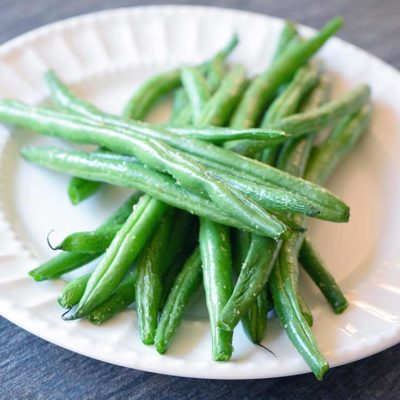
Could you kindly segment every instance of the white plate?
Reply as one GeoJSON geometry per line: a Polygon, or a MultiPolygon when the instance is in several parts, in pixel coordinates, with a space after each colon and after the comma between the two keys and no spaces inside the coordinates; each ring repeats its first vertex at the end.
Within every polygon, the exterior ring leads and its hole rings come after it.
{"type": "MultiPolygon", "coordinates": [[[[1,172],[0,259],[0,311],[3,316],[36,335],[81,354],[122,366],[173,375],[208,378],[239,379],[275,377],[308,372],[307,367],[275,320],[271,322],[264,343],[276,354],[276,358],[249,343],[240,328],[234,334],[235,351],[231,363],[210,362],[210,338],[207,321],[201,313],[191,312],[176,337],[167,356],[159,356],[153,348],[140,343],[134,312],[129,310],[99,328],[84,321],[66,323],[61,319],[56,297],[64,285],[63,281],[36,283],[26,276],[27,271],[51,255],[45,240],[47,233],[54,228],[58,237],[72,231],[92,228],[105,217],[122,191],[105,190],[93,199],[75,208],[69,204],[65,191],[68,178],[24,163],[17,155],[22,144],[49,142],[30,133],[17,132],[13,135],[1,126],[0,137],[1,172]]],[[[350,307],[343,315],[335,316],[313,285],[303,276],[302,288],[315,316],[314,332],[322,350],[332,366],[343,364],[378,352],[399,342],[400,324],[400,173],[400,77],[397,71],[361,50],[334,38],[320,53],[335,80],[337,93],[364,81],[371,85],[375,104],[373,128],[353,153],[340,167],[328,186],[351,206],[352,215],[350,224],[314,223],[311,230],[318,247],[349,299],[350,307]]],[[[47,94],[41,76],[49,68],[54,69],[84,97],[111,111],[118,112],[135,87],[148,76],[184,63],[196,63],[205,59],[226,43],[233,31],[240,34],[241,42],[232,59],[245,63],[251,74],[261,70],[268,64],[283,21],[270,17],[238,11],[198,7],[167,6],[115,10],[74,18],[33,31],[0,47],[0,97],[11,97],[35,103],[43,100],[47,94]]],[[[306,34],[312,31],[304,28],[306,34]]]]}

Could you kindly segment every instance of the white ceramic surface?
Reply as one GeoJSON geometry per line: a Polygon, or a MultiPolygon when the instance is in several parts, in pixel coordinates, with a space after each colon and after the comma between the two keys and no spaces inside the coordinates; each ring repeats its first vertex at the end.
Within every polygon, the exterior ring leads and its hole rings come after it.
{"type": "MultiPolygon", "coordinates": [[[[0,314],[23,328],[49,341],[79,353],[115,364],[159,373],[206,378],[240,379],[275,377],[307,372],[308,368],[292,346],[276,320],[271,322],[264,343],[276,354],[276,358],[248,342],[240,327],[234,335],[235,352],[231,363],[210,362],[210,337],[204,313],[194,308],[190,311],[167,356],[159,356],[153,348],[140,343],[133,309],[100,327],[95,327],[84,321],[66,323],[61,320],[56,298],[63,286],[63,281],[35,283],[26,274],[28,270],[51,255],[45,240],[47,233],[55,228],[54,242],[68,232],[92,228],[105,217],[125,192],[108,189],[76,208],[69,204],[65,191],[68,178],[25,163],[18,156],[18,149],[25,144],[57,142],[26,132],[15,132],[0,126],[0,205],[0,314]]],[[[314,332],[322,350],[332,366],[343,364],[378,352],[400,341],[400,181],[400,77],[397,71],[361,50],[334,38],[320,53],[335,81],[335,95],[363,81],[371,85],[375,107],[373,127],[354,152],[340,167],[328,186],[351,206],[352,215],[350,224],[312,223],[312,235],[329,268],[337,278],[349,299],[350,307],[343,315],[337,316],[332,313],[320,294],[307,278],[302,277],[302,289],[315,317],[314,332]]],[[[118,112],[135,87],[152,74],[185,63],[196,63],[205,59],[226,43],[232,32],[239,32],[241,43],[231,60],[244,62],[252,75],[267,65],[283,22],[278,19],[239,11],[197,7],[166,6],[125,9],[97,13],[60,22],[28,33],[0,47],[0,97],[12,97],[33,103],[42,101],[47,95],[41,76],[48,68],[54,69],[83,96],[107,110],[118,112]]],[[[312,30],[304,28],[306,35],[312,30]]]]}

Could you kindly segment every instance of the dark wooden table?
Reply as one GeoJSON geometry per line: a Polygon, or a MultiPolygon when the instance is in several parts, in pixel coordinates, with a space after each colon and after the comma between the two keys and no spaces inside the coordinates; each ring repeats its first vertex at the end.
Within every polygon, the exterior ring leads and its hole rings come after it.
{"type": "MultiPolygon", "coordinates": [[[[170,377],[122,368],[96,361],[60,348],[31,335],[0,317],[0,399],[56,400],[61,399],[197,399],[327,399],[400,399],[400,345],[363,360],[331,370],[323,382],[319,384],[310,374],[279,379],[238,381],[212,381],[170,377]]],[[[400,0],[331,0],[327,1],[311,0],[222,0],[184,1],[174,0],[175,4],[200,4],[243,9],[287,18],[319,28],[325,20],[336,15],[343,15],[348,22],[339,36],[373,53],[396,67],[400,68],[400,0]]],[[[74,15],[116,7],[155,4],[166,4],[170,1],[104,0],[0,0],[0,43],[39,26],[74,15]]]]}

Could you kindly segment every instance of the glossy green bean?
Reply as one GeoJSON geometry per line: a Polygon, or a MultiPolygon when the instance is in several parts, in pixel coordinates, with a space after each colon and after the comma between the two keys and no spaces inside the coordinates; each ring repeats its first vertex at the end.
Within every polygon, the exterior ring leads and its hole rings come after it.
{"type": "Polygon", "coordinates": [[[235,65],[222,81],[216,92],[212,97],[205,105],[201,113],[198,117],[196,126],[197,125],[201,127],[212,125],[210,126],[224,126],[227,122],[241,97],[247,84],[244,67],[239,65],[235,65]]]}
{"type": "Polygon", "coordinates": [[[136,305],[139,329],[141,339],[144,344],[153,344],[157,325],[158,313],[162,295],[162,271],[166,269],[170,265],[165,265],[167,260],[166,256],[169,251],[171,236],[173,216],[172,210],[168,210],[140,256],[137,267],[136,294],[136,305]]]}
{"type": "Polygon", "coordinates": [[[178,185],[171,177],[151,170],[140,164],[131,163],[130,158],[124,162],[100,155],[92,153],[79,152],[54,148],[25,148],[21,150],[22,156],[28,160],[56,171],[67,173],[86,178],[141,190],[145,190],[148,194],[168,204],[225,225],[235,227],[259,234],[264,234],[263,230],[252,224],[245,224],[225,213],[217,207],[207,198],[189,191],[178,185]]]}
{"type": "Polygon", "coordinates": [[[141,192],[137,192],[132,195],[109,217],[96,229],[92,231],[78,232],[73,233],[67,236],[59,245],[55,246],[55,249],[72,252],[87,253],[96,253],[105,251],[118,231],[129,216],[131,214],[133,205],[137,203],[142,194],[141,192]]]}
{"type": "MultiPolygon", "coordinates": [[[[260,126],[274,125],[272,124],[299,111],[301,103],[308,94],[315,88],[319,81],[320,69],[318,62],[304,66],[297,72],[292,81],[272,103],[268,109],[260,126]]],[[[225,144],[225,147],[231,150],[250,157],[254,157],[266,147],[267,143],[256,142],[251,140],[243,141],[232,141],[225,144]]],[[[279,147],[270,146],[265,150],[272,154],[267,158],[266,156],[262,157],[263,161],[273,165],[275,156],[279,147]]]]}
{"type": "MultiPolygon", "coordinates": [[[[318,202],[320,209],[324,204],[340,215],[343,221],[348,218],[348,208],[336,198],[326,191],[308,182],[297,179],[272,167],[236,154],[203,141],[189,138],[184,138],[170,132],[149,125],[137,123],[133,124],[136,131],[132,131],[132,124],[117,117],[103,113],[92,105],[77,98],[58,80],[54,76],[50,75],[53,79],[50,88],[53,92],[52,96],[59,106],[72,112],[86,116],[102,125],[111,123],[115,129],[128,130],[131,135],[137,132],[165,141],[172,146],[197,157],[207,166],[219,166],[236,175],[244,177],[250,181],[267,181],[278,186],[283,187],[289,191],[305,195],[311,200],[318,202]]],[[[356,98],[362,97],[364,102],[368,88],[360,92],[356,98]]],[[[338,105],[349,110],[349,103],[338,105]]],[[[0,117],[7,118],[2,112],[0,102],[0,117]]],[[[318,128],[326,128],[323,124],[318,128]]],[[[307,119],[307,114],[302,115],[307,119]]],[[[357,100],[350,98],[353,102],[357,100]]]]}
{"type": "Polygon", "coordinates": [[[303,317],[297,301],[297,294],[295,298],[286,292],[287,277],[282,274],[280,260],[276,264],[270,279],[270,287],[273,298],[275,309],[283,324],[289,338],[310,367],[317,379],[321,380],[329,368],[329,364],[321,353],[313,335],[307,322],[303,317]]]}
{"type": "Polygon", "coordinates": [[[232,292],[232,264],[229,231],[227,228],[201,218],[199,240],[203,274],[203,282],[210,323],[212,343],[212,359],[218,361],[226,361],[230,359],[233,350],[232,343],[232,331],[221,329],[218,325],[221,313],[232,292]]]}
{"type": "Polygon", "coordinates": [[[311,328],[313,325],[313,323],[314,321],[312,312],[302,296],[298,290],[297,297],[297,301],[304,319],[305,319],[307,323],[311,328]]]}
{"type": "Polygon", "coordinates": [[[232,331],[245,314],[249,307],[256,297],[262,290],[267,282],[279,251],[279,246],[276,242],[257,235],[251,235],[249,248],[241,267],[239,277],[232,294],[220,314],[220,318],[218,323],[220,327],[228,331],[232,331]]]}
{"type": "Polygon", "coordinates": [[[335,129],[325,142],[315,148],[312,153],[305,172],[305,178],[309,180],[323,185],[339,163],[355,145],[361,136],[369,127],[371,119],[371,107],[368,103],[355,114],[350,116],[344,120],[335,129]]]}
{"type": "Polygon", "coordinates": [[[89,181],[76,177],[72,177],[69,182],[67,192],[68,192],[68,196],[72,204],[76,205],[87,199],[93,195],[98,191],[101,186],[101,182],[89,181]]]}
{"type": "Polygon", "coordinates": [[[243,99],[239,105],[238,111],[235,115],[231,125],[234,127],[248,127],[257,125],[262,112],[273,97],[280,86],[291,78],[293,74],[311,58],[321,47],[328,39],[336,33],[343,23],[342,18],[336,18],[327,23],[318,34],[308,40],[290,48],[289,51],[285,51],[265,72],[255,79],[244,95],[243,99]]]}
{"type": "Polygon", "coordinates": [[[168,207],[163,203],[146,195],[142,197],[125,223],[117,234],[100,262],[92,274],[89,280],[83,296],[76,309],[65,319],[71,319],[82,318],[106,300],[121,282],[129,268],[144,246],[155,229],[160,219],[166,211],[168,207]]]}
{"type": "Polygon", "coordinates": [[[70,272],[85,265],[99,257],[102,253],[85,254],[73,252],[62,252],[34,269],[28,272],[28,273],[34,280],[39,281],[47,280],[51,279],[55,279],[66,273],[70,272]]]}
{"type": "Polygon", "coordinates": [[[253,343],[258,344],[264,339],[267,325],[267,312],[270,307],[270,303],[268,299],[267,291],[265,287],[256,297],[254,301],[250,305],[247,310],[242,317],[241,321],[244,331],[247,336],[253,343]]]}
{"type": "Polygon", "coordinates": [[[137,157],[148,166],[162,172],[168,172],[183,186],[194,191],[207,193],[213,202],[222,210],[243,223],[249,225],[255,224],[264,235],[277,238],[287,233],[286,226],[269,213],[245,194],[233,188],[229,188],[227,184],[215,178],[215,174],[210,172],[202,165],[194,161],[189,155],[172,148],[161,141],[143,137],[137,138],[118,133],[110,129],[81,124],[75,121],[76,116],[64,115],[61,117],[52,111],[46,110],[43,114],[39,109],[28,111],[29,107],[25,106],[15,107],[9,104],[8,112],[4,112],[3,117],[7,114],[9,122],[13,121],[20,126],[29,127],[42,133],[63,138],[80,143],[96,143],[116,152],[133,155],[137,157]]]}
{"type": "Polygon", "coordinates": [[[286,20],[279,37],[278,41],[272,60],[272,62],[276,61],[281,57],[283,53],[287,48],[293,38],[297,37],[298,34],[296,26],[292,21],[288,20],[286,20]]]}
{"type": "Polygon", "coordinates": [[[60,306],[66,309],[71,309],[74,305],[78,304],[83,295],[88,281],[92,273],[87,273],[71,281],[66,285],[61,293],[58,298],[58,302],[60,306]]]}
{"type": "Polygon", "coordinates": [[[142,120],[143,118],[159,99],[170,92],[181,84],[181,75],[180,70],[175,70],[157,75],[148,80],[138,88],[135,93],[128,101],[124,109],[123,114],[125,117],[137,120],[142,120]]]}
{"type": "Polygon", "coordinates": [[[335,313],[338,314],[342,313],[347,307],[348,303],[343,293],[334,278],[324,266],[324,262],[316,251],[315,251],[309,238],[305,237],[299,254],[299,261],[304,269],[321,291],[332,308],[335,313]]]}
{"type": "Polygon", "coordinates": [[[210,98],[211,97],[211,93],[204,76],[201,73],[198,69],[191,67],[186,67],[182,69],[181,76],[182,83],[185,90],[190,103],[191,107],[193,121],[196,125],[203,110],[205,105],[210,98]]]}
{"type": "Polygon", "coordinates": [[[137,274],[136,270],[128,272],[120,284],[107,300],[90,312],[86,317],[90,322],[96,325],[100,325],[125,309],[135,301],[135,286],[137,274]]]}
{"type": "Polygon", "coordinates": [[[157,328],[154,342],[156,350],[162,355],[166,352],[177,329],[182,321],[184,313],[192,298],[194,293],[199,289],[202,279],[202,273],[200,252],[198,246],[187,260],[181,271],[176,278],[163,308],[157,328]]]}

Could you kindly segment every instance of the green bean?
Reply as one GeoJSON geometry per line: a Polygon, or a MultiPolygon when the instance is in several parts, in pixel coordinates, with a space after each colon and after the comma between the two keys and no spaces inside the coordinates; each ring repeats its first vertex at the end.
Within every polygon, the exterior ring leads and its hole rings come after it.
{"type": "Polygon", "coordinates": [[[197,122],[207,101],[208,101],[211,96],[210,90],[204,77],[198,69],[191,67],[186,67],[182,69],[181,76],[182,83],[188,97],[191,107],[193,118],[194,123],[197,124],[197,122]]]}
{"type": "Polygon", "coordinates": [[[272,61],[273,62],[277,61],[282,55],[287,48],[291,41],[298,36],[298,34],[296,26],[292,21],[286,20],[279,37],[278,41],[272,61]]]}
{"type": "Polygon", "coordinates": [[[148,138],[135,139],[134,137],[121,134],[106,128],[96,128],[92,126],[78,123],[74,120],[75,116],[69,121],[69,115],[63,115],[61,119],[57,114],[51,111],[46,111],[44,116],[38,109],[29,111],[29,107],[15,107],[11,106],[6,113],[12,120],[20,126],[30,127],[44,134],[48,134],[81,143],[96,143],[116,152],[125,153],[136,156],[148,166],[160,171],[169,173],[182,185],[192,190],[207,193],[215,204],[238,220],[244,223],[257,225],[260,230],[265,235],[277,238],[288,232],[284,224],[283,224],[245,194],[233,188],[229,188],[225,183],[215,179],[215,174],[205,169],[200,163],[196,163],[191,157],[170,147],[163,142],[148,138]]]}
{"type": "Polygon", "coordinates": [[[217,361],[226,361],[230,359],[233,350],[232,343],[232,333],[220,328],[217,323],[220,319],[221,312],[232,292],[232,279],[231,275],[232,265],[229,232],[227,228],[204,219],[200,219],[200,246],[203,274],[203,280],[210,323],[212,342],[212,358],[217,361]]]}
{"type": "MultiPolygon", "coordinates": [[[[280,244],[266,238],[252,234],[246,257],[243,261],[240,273],[232,295],[221,314],[221,318],[219,322],[220,326],[227,330],[232,330],[238,323],[245,314],[252,302],[255,309],[254,299],[262,290],[267,282],[279,252],[280,244]]],[[[293,164],[297,165],[305,155],[300,150],[298,158],[294,157],[293,164]]],[[[300,171],[296,171],[292,168],[286,168],[286,171],[297,176],[301,175],[300,171]]],[[[311,148],[311,142],[300,138],[291,140],[299,143],[299,140],[309,143],[308,150],[311,148]]],[[[288,113],[292,111],[290,107],[285,107],[288,113]]],[[[303,161],[301,165],[304,170],[305,162],[303,161]]],[[[279,113],[275,113],[276,117],[279,118],[279,113]]]]}
{"type": "MultiPolygon", "coordinates": [[[[296,114],[280,120],[271,124],[271,127],[282,130],[295,136],[298,135],[318,131],[330,125],[334,122],[351,115],[358,110],[368,101],[370,94],[368,87],[362,85],[352,90],[336,100],[331,101],[312,111],[296,114]]],[[[249,140],[245,144],[248,146],[258,146],[258,144],[249,140]]]]}
{"type": "Polygon", "coordinates": [[[73,205],[76,205],[80,203],[95,194],[101,186],[101,183],[93,181],[87,181],[76,177],[72,177],[68,184],[68,195],[70,200],[73,205]]]}
{"type": "MultiPolygon", "coordinates": [[[[238,129],[214,127],[208,126],[207,129],[195,127],[176,127],[167,124],[162,127],[169,130],[168,131],[187,138],[200,139],[200,140],[216,144],[220,144],[227,141],[246,140],[250,140],[263,143],[263,146],[274,144],[281,143],[289,139],[291,136],[282,130],[273,128],[251,128],[238,130],[238,129]]],[[[224,105],[213,102],[214,106],[210,112],[210,117],[219,118],[223,119],[223,111],[221,107],[227,111],[231,108],[224,105]]],[[[208,115],[205,119],[209,119],[208,115]]],[[[219,122],[215,120],[214,122],[219,122]]]]}
{"type": "Polygon", "coordinates": [[[143,344],[153,344],[157,325],[158,312],[161,301],[162,291],[162,271],[168,267],[165,263],[167,258],[166,255],[168,253],[171,237],[171,233],[173,214],[171,209],[166,214],[143,251],[138,262],[137,270],[136,293],[136,303],[139,331],[143,344]]]}
{"type": "Polygon", "coordinates": [[[264,288],[256,297],[254,301],[250,305],[247,310],[247,312],[243,315],[241,320],[244,331],[249,339],[256,344],[260,344],[264,337],[267,325],[267,311],[270,306],[267,294],[266,288],[264,288]]]}
{"type": "Polygon", "coordinates": [[[319,33],[312,38],[296,46],[292,46],[289,51],[285,51],[265,72],[255,79],[246,92],[239,106],[231,125],[234,127],[246,127],[255,126],[259,120],[262,112],[266,106],[272,99],[279,87],[290,79],[292,75],[314,55],[328,39],[336,33],[343,23],[342,18],[336,18],[327,23],[319,33]]]}
{"type": "Polygon", "coordinates": [[[70,272],[89,263],[99,257],[102,253],[85,254],[73,252],[62,252],[34,269],[27,273],[36,281],[40,281],[52,279],[55,279],[66,273],[70,272]]]}
{"type": "MultiPolygon", "coordinates": [[[[188,100],[187,97],[185,90],[183,88],[179,88],[175,90],[173,97],[172,104],[172,108],[170,120],[173,121],[179,120],[178,119],[182,111],[187,105],[188,100]]],[[[190,116],[188,119],[183,122],[184,125],[188,124],[190,120],[190,116]]]]}
{"type": "MultiPolygon", "coordinates": [[[[296,193],[305,194],[310,199],[317,201],[319,205],[325,204],[331,208],[337,207],[337,211],[341,210],[340,212],[344,221],[348,215],[348,206],[338,204],[338,199],[327,192],[309,182],[297,179],[272,167],[236,154],[226,150],[198,140],[182,137],[149,125],[135,123],[135,131],[131,131],[132,125],[122,119],[103,113],[92,105],[74,97],[70,91],[58,80],[50,75],[53,79],[50,87],[53,92],[52,98],[56,100],[58,105],[71,111],[86,116],[103,125],[110,122],[117,129],[130,130],[130,134],[137,132],[165,141],[174,147],[196,156],[206,165],[214,167],[218,165],[236,175],[244,177],[250,181],[257,181],[264,180],[296,193]]],[[[347,97],[345,102],[340,102],[334,107],[351,111],[351,104],[366,100],[369,94],[368,88],[361,90],[353,91],[353,96],[347,97]]],[[[2,115],[0,102],[0,116],[4,119],[8,115],[2,115]]],[[[309,121],[307,113],[302,116],[309,121]]],[[[320,129],[327,127],[321,124],[320,129]]],[[[312,115],[318,119],[318,115],[312,115]]],[[[297,132],[299,134],[308,132],[297,132]]]]}
{"type": "MultiPolygon", "coordinates": [[[[265,126],[272,125],[276,122],[284,118],[293,114],[298,111],[301,103],[305,96],[309,94],[312,89],[318,84],[320,72],[319,64],[314,63],[304,67],[297,72],[293,80],[279,96],[274,101],[268,109],[265,115],[261,126],[265,126]]],[[[265,148],[267,143],[256,142],[251,140],[245,140],[243,141],[232,141],[225,144],[226,148],[249,157],[254,157],[262,150],[268,151],[271,155],[262,157],[263,161],[273,165],[278,146],[272,146],[265,148]]]]}
{"type": "Polygon", "coordinates": [[[207,84],[211,93],[214,93],[218,88],[225,75],[225,63],[224,65],[225,58],[221,55],[216,55],[210,63],[208,71],[206,81],[207,79],[207,84]]]}
{"type": "Polygon", "coordinates": [[[201,115],[198,116],[197,125],[201,127],[212,125],[217,126],[224,126],[228,120],[232,112],[236,106],[247,84],[244,67],[236,64],[233,68],[222,81],[219,87],[213,96],[207,103],[202,111],[201,115]]]}
{"type": "Polygon", "coordinates": [[[287,293],[286,286],[288,278],[282,275],[280,260],[278,260],[271,276],[269,286],[271,290],[276,311],[283,323],[288,336],[312,370],[317,379],[321,380],[329,368],[328,363],[320,352],[308,324],[303,317],[297,301],[297,294],[294,299],[292,294],[287,293]]]}
{"type": "Polygon", "coordinates": [[[325,142],[313,150],[308,164],[306,169],[305,178],[311,181],[324,184],[343,157],[346,156],[369,126],[371,118],[371,106],[367,104],[357,113],[345,119],[336,128],[325,142]]]}
{"type": "Polygon", "coordinates": [[[303,317],[309,326],[312,327],[313,325],[313,316],[311,311],[309,307],[302,296],[301,295],[299,291],[297,293],[297,298],[298,304],[302,313],[303,317]]]}
{"type": "Polygon", "coordinates": [[[185,311],[191,299],[200,286],[202,279],[202,273],[200,253],[198,246],[189,258],[176,278],[163,308],[157,329],[154,342],[156,349],[160,354],[164,354],[169,346],[173,336],[181,322],[185,311]]]}
{"type": "Polygon", "coordinates": [[[299,254],[299,261],[304,269],[321,291],[332,308],[335,313],[338,314],[342,313],[347,307],[348,303],[338,284],[336,282],[333,276],[327,271],[321,258],[317,252],[315,251],[309,238],[305,237],[299,254]]]}
{"type": "Polygon", "coordinates": [[[123,113],[125,117],[137,120],[141,120],[161,97],[176,88],[181,84],[181,79],[180,70],[175,70],[157,75],[150,79],[140,86],[140,87],[128,101],[123,113]]]}
{"type": "Polygon", "coordinates": [[[137,203],[142,194],[141,192],[137,192],[129,197],[120,207],[97,228],[93,231],[81,232],[76,232],[69,235],[58,245],[53,248],[71,252],[88,253],[95,253],[104,252],[107,248],[115,235],[129,216],[131,214],[133,205],[137,203]]]}
{"type": "Polygon", "coordinates": [[[250,241],[248,252],[242,264],[239,277],[232,294],[221,312],[218,324],[222,328],[228,331],[232,331],[244,315],[255,298],[262,290],[267,282],[279,251],[279,246],[276,242],[257,235],[252,235],[250,241]]]}
{"type": "Polygon", "coordinates": [[[92,273],[87,273],[69,282],[64,288],[62,292],[58,298],[58,302],[62,308],[71,309],[74,305],[78,304],[83,295],[88,281],[92,273]]]}
{"type": "Polygon", "coordinates": [[[137,275],[136,270],[128,272],[120,284],[107,300],[90,312],[86,317],[90,322],[96,325],[100,325],[114,316],[118,313],[126,309],[129,305],[133,303],[135,299],[135,286],[137,275]]]}
{"type": "Polygon", "coordinates": [[[144,246],[156,227],[160,219],[167,209],[166,205],[155,199],[152,199],[148,196],[143,196],[135,207],[132,213],[118,233],[107,250],[104,256],[92,274],[89,280],[83,296],[76,309],[71,315],[66,317],[66,319],[72,319],[81,318],[85,316],[108,298],[120,283],[124,277],[128,269],[144,246]]]}

